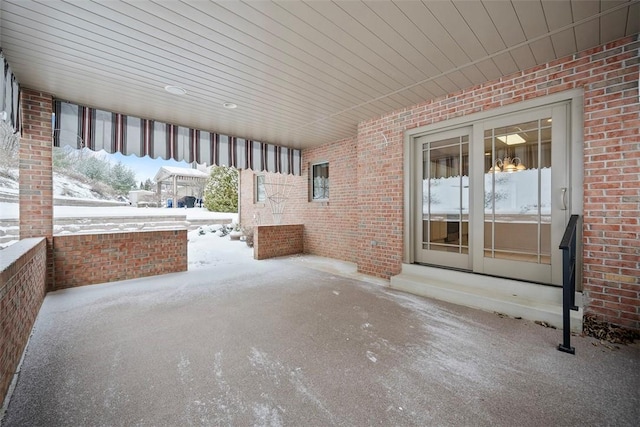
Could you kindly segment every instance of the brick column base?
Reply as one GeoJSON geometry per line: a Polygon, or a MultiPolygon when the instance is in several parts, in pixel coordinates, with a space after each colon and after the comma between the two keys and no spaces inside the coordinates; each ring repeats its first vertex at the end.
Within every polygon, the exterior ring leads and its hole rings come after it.
{"type": "Polygon", "coordinates": [[[20,239],[35,237],[45,237],[47,242],[47,289],[53,289],[53,187],[52,154],[52,111],[53,105],[52,96],[27,89],[23,89],[21,93],[22,135],[19,148],[19,193],[20,239]]]}

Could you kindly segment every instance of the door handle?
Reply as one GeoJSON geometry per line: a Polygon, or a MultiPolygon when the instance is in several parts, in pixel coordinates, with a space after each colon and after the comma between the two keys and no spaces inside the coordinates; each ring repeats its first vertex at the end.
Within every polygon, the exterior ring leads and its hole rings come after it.
{"type": "Polygon", "coordinates": [[[569,190],[565,187],[564,187],[562,188],[561,189],[561,210],[567,210],[567,190],[569,190]]]}

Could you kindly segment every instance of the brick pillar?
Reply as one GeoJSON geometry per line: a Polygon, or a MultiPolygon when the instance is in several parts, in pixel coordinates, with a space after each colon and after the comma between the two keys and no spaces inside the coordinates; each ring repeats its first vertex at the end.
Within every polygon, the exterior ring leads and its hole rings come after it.
{"type": "Polygon", "coordinates": [[[53,184],[52,159],[52,114],[53,104],[52,97],[47,94],[27,89],[22,89],[20,97],[21,107],[21,123],[22,131],[19,149],[19,193],[20,239],[35,237],[45,237],[47,241],[47,289],[53,289],[53,184]]]}

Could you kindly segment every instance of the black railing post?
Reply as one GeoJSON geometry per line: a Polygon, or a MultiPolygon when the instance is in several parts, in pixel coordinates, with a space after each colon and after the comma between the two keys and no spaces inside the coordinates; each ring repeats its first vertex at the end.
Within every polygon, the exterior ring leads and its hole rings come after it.
{"type": "Polygon", "coordinates": [[[558,350],[572,354],[575,354],[575,348],[570,345],[571,330],[570,329],[570,310],[578,311],[578,307],[575,304],[575,284],[576,242],[577,236],[576,229],[579,215],[572,215],[565,231],[563,238],[559,247],[563,252],[563,343],[558,346],[558,350]]]}

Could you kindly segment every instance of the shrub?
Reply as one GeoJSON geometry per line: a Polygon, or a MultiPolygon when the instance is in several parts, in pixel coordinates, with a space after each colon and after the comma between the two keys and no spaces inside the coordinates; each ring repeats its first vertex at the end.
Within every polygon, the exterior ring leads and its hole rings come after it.
{"type": "Polygon", "coordinates": [[[238,172],[234,167],[220,166],[213,166],[211,173],[204,190],[204,205],[209,211],[220,212],[237,213],[238,207],[238,172]]]}
{"type": "Polygon", "coordinates": [[[127,195],[130,190],[134,189],[136,185],[135,172],[120,162],[115,163],[111,168],[108,175],[108,181],[112,188],[120,195],[127,195]]]}

